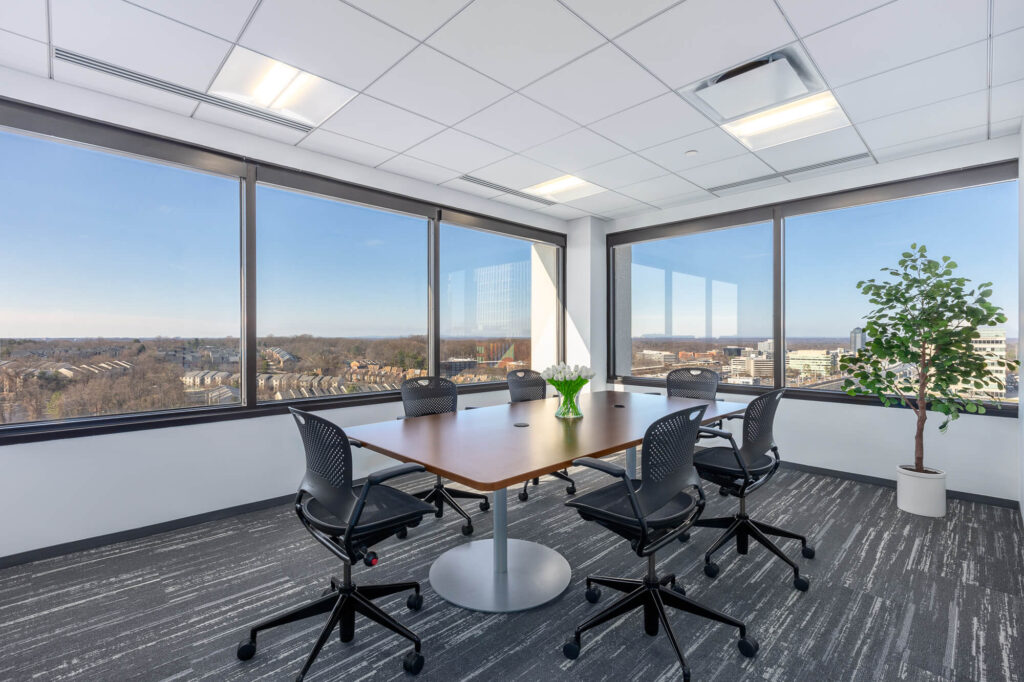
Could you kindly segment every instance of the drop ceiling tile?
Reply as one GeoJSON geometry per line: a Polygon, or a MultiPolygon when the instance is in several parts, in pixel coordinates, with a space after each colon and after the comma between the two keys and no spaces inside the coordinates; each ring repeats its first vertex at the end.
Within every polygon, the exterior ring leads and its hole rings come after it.
{"type": "Polygon", "coordinates": [[[630,0],[626,2],[619,0],[562,0],[564,4],[607,37],[613,37],[633,27],[679,1],[677,0],[630,0]]]}
{"type": "Polygon", "coordinates": [[[525,88],[523,94],[545,105],[584,125],[665,93],[667,89],[614,45],[608,43],[525,88]]]}
{"type": "Polygon", "coordinates": [[[664,175],[666,171],[659,166],[635,154],[631,154],[578,171],[576,175],[590,182],[609,189],[615,189],[664,175]]]}
{"type": "Polygon", "coordinates": [[[520,190],[565,175],[560,171],[517,154],[472,172],[473,176],[513,189],[520,190]]]}
{"type": "Polygon", "coordinates": [[[201,103],[193,114],[194,118],[290,144],[294,144],[306,137],[306,133],[298,130],[234,111],[205,103],[201,103]]]}
{"type": "Polygon", "coordinates": [[[611,191],[606,191],[569,202],[568,205],[585,211],[592,214],[605,215],[609,212],[622,210],[635,207],[643,207],[644,204],[633,199],[611,191]]]}
{"type": "Polygon", "coordinates": [[[947,133],[875,150],[875,155],[879,162],[882,163],[900,158],[918,155],[982,141],[986,139],[988,127],[984,125],[947,133]]]}
{"type": "Polygon", "coordinates": [[[408,156],[401,155],[392,158],[377,167],[380,169],[437,184],[451,180],[461,175],[459,172],[408,156]]]}
{"type": "Polygon", "coordinates": [[[680,174],[687,180],[702,188],[710,188],[765,176],[775,173],[770,167],[751,153],[727,159],[684,171],[680,174]]]}
{"type": "Polygon", "coordinates": [[[668,174],[660,177],[620,188],[619,192],[632,198],[649,203],[661,202],[696,194],[712,196],[705,191],[691,183],[673,174],[668,174]]]}
{"type": "Polygon", "coordinates": [[[350,4],[360,8],[384,22],[414,36],[420,40],[424,39],[458,12],[470,0],[431,0],[427,3],[423,0],[345,0],[350,4]]]}
{"type": "Polygon", "coordinates": [[[603,43],[603,38],[560,4],[551,0],[476,0],[428,39],[428,44],[516,90],[603,43]]]}
{"type": "Polygon", "coordinates": [[[537,212],[556,217],[565,220],[571,220],[587,216],[588,213],[579,209],[561,204],[556,204],[551,206],[539,208],[537,212]]]}
{"type": "Polygon", "coordinates": [[[18,34],[44,43],[48,41],[46,10],[46,0],[12,0],[5,2],[0,2],[0,29],[18,34]]]}
{"type": "Polygon", "coordinates": [[[498,201],[530,210],[536,210],[544,207],[544,204],[512,194],[501,194],[493,198],[498,201]]]}
{"type": "Polygon", "coordinates": [[[523,154],[568,173],[625,155],[628,151],[585,128],[580,128],[561,137],[526,150],[523,154]]]}
{"type": "Polygon", "coordinates": [[[673,89],[710,76],[789,43],[796,39],[784,18],[772,0],[733,0],[727,3],[720,0],[687,0],[617,38],[615,42],[624,48],[673,89]]]}
{"type": "Polygon", "coordinates": [[[591,129],[634,151],[645,149],[708,128],[714,124],[675,93],[668,93],[588,125],[591,129]]]}
{"type": "Polygon", "coordinates": [[[897,0],[806,38],[805,44],[825,79],[835,87],[949,50],[987,38],[987,2],[950,2],[937,9],[933,0],[897,0]]]}
{"type": "Polygon", "coordinates": [[[443,183],[442,186],[478,196],[488,198],[492,198],[503,193],[502,191],[493,189],[485,186],[463,180],[457,178],[453,180],[443,183]]]}
{"type": "Polygon", "coordinates": [[[222,38],[232,41],[237,39],[258,0],[218,0],[214,3],[207,0],[133,0],[133,4],[139,5],[170,18],[177,20],[222,38]]]}
{"type": "Polygon", "coordinates": [[[997,35],[1017,28],[1024,27],[1024,4],[1018,0],[994,0],[993,15],[993,34],[997,35]]]}
{"type": "Polygon", "coordinates": [[[567,133],[579,126],[567,118],[518,94],[514,93],[461,122],[456,127],[461,130],[514,151],[521,151],[567,133]]]}
{"type": "Polygon", "coordinates": [[[423,117],[366,95],[359,95],[320,126],[326,130],[365,141],[378,146],[397,151],[402,151],[441,131],[444,126],[423,117]]]}
{"type": "Polygon", "coordinates": [[[507,88],[427,46],[420,46],[377,81],[367,90],[369,94],[448,125],[452,125],[495,102],[509,93],[507,88]]]}
{"type": "Polygon", "coordinates": [[[835,95],[852,122],[857,123],[987,88],[988,50],[987,40],[863,79],[837,89],[835,95]]]}
{"type": "Polygon", "coordinates": [[[998,85],[1024,78],[1024,28],[995,37],[992,42],[993,52],[993,61],[992,84],[998,85]]]}
{"type": "Polygon", "coordinates": [[[405,154],[423,160],[467,173],[492,163],[502,158],[509,156],[510,152],[491,144],[453,129],[448,129],[410,149],[405,154]]]}
{"type": "Polygon", "coordinates": [[[992,88],[991,93],[990,121],[1001,121],[1019,117],[1024,114],[1024,80],[1019,80],[992,88]]]}
{"type": "Polygon", "coordinates": [[[840,2],[824,2],[820,0],[779,0],[779,5],[799,35],[806,36],[830,26],[846,20],[884,4],[891,0],[844,0],[840,2]]]}
{"type": "Polygon", "coordinates": [[[864,140],[873,151],[982,125],[987,124],[987,92],[979,92],[891,115],[863,123],[857,126],[864,140]]]}
{"type": "Polygon", "coordinates": [[[641,151],[640,155],[672,171],[680,171],[714,162],[720,160],[745,154],[748,150],[734,138],[717,127],[714,127],[641,151]],[[696,150],[698,154],[691,156],[685,155],[688,150],[696,150]]]}
{"type": "Polygon", "coordinates": [[[1018,117],[1013,119],[995,122],[990,125],[990,137],[994,139],[1000,137],[1017,134],[1021,132],[1022,117],[1018,117]]]}
{"type": "Polygon", "coordinates": [[[857,132],[852,126],[842,128],[758,151],[757,156],[775,169],[780,172],[864,153],[868,151],[857,132]]]}
{"type": "Polygon", "coordinates": [[[656,208],[645,204],[638,205],[615,210],[608,211],[604,213],[604,217],[615,220],[627,217],[650,212],[657,210],[656,208]]]}
{"type": "Polygon", "coordinates": [[[376,166],[395,155],[392,151],[354,139],[319,129],[311,132],[298,146],[335,157],[369,166],[376,166]]]}
{"type": "Polygon", "coordinates": [[[119,0],[94,0],[88,3],[77,0],[50,0],[53,45],[205,92],[232,45],[228,42],[119,0]]]}
{"type": "Polygon", "coordinates": [[[66,62],[55,60],[53,65],[54,73],[54,80],[84,87],[90,89],[174,112],[189,117],[199,104],[196,100],[174,94],[101,72],[66,62]]]}
{"type": "Polygon", "coordinates": [[[45,77],[49,76],[49,50],[46,44],[20,35],[0,30],[0,66],[3,66],[45,77]]]}
{"type": "Polygon", "coordinates": [[[335,0],[264,0],[242,35],[239,44],[278,60],[354,89],[361,91],[417,45],[413,39],[356,9],[335,0]]]}

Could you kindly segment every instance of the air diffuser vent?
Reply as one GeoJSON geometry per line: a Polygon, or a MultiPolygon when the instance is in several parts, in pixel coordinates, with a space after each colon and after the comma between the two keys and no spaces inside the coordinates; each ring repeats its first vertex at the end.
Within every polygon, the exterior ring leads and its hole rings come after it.
{"type": "Polygon", "coordinates": [[[556,205],[556,202],[521,191],[507,187],[472,176],[468,175],[462,175],[459,179],[482,186],[525,199],[533,201],[546,206],[556,205]]]}
{"type": "Polygon", "coordinates": [[[56,59],[171,93],[261,119],[270,122],[304,132],[310,132],[313,128],[308,125],[259,109],[243,105],[225,98],[215,96],[152,77],[60,48],[55,48],[54,55],[56,59]]]}
{"type": "Polygon", "coordinates": [[[850,156],[818,163],[781,172],[774,173],[750,179],[708,188],[707,191],[713,193],[740,188],[744,186],[757,184],[765,181],[823,168],[840,165],[869,158],[871,158],[867,152],[850,156]]]}

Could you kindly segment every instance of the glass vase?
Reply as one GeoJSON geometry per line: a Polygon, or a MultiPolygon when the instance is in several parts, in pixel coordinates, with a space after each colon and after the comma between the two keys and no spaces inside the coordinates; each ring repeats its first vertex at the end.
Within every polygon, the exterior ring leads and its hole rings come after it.
{"type": "Polygon", "coordinates": [[[561,395],[561,399],[555,414],[557,418],[570,420],[573,419],[578,419],[583,416],[578,403],[578,398],[583,385],[567,385],[563,386],[555,385],[561,395]]]}

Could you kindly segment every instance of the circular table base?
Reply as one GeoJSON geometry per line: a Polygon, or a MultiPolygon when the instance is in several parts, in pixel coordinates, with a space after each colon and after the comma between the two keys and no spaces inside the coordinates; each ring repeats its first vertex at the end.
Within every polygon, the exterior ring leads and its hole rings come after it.
{"type": "Polygon", "coordinates": [[[487,612],[512,612],[528,609],[546,603],[562,594],[571,580],[571,569],[565,558],[555,550],[540,544],[524,540],[512,539],[507,540],[507,574],[494,574],[493,540],[488,539],[471,542],[454,548],[442,554],[431,566],[429,576],[431,587],[444,599],[458,606],[473,610],[487,612]]]}

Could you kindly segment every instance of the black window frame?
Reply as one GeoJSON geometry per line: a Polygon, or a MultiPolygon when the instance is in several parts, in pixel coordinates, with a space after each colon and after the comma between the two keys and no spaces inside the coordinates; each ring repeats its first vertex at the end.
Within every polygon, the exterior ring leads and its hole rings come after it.
{"type": "MultiPolygon", "coordinates": [[[[614,247],[748,225],[768,221],[772,221],[773,293],[773,340],[775,349],[785,349],[785,218],[933,194],[1020,179],[1017,160],[1008,160],[823,194],[679,221],[611,233],[606,236],[608,347],[607,365],[608,381],[619,385],[664,388],[664,379],[618,375],[615,366],[615,294],[614,247]]],[[[850,396],[842,392],[787,387],[785,398],[849,404],[881,406],[874,396],[850,396]]],[[[771,388],[720,383],[720,393],[755,395],[785,387],[785,352],[775,352],[774,384],[771,388]]],[[[986,416],[1017,418],[1019,405],[986,402],[986,416]]]]}
{"type": "MultiPolygon", "coordinates": [[[[428,371],[433,374],[438,371],[440,346],[437,299],[439,228],[441,221],[558,247],[558,360],[565,359],[565,285],[566,234],[469,211],[460,208],[331,178],[326,176],[176,140],[133,129],[0,97],[0,130],[80,146],[100,151],[239,179],[242,186],[241,280],[242,400],[236,405],[184,407],[180,409],[0,425],[0,446],[5,445],[287,414],[290,405],[313,411],[401,401],[398,390],[320,398],[309,398],[259,403],[256,399],[257,348],[256,311],[256,183],[386,210],[421,216],[428,220],[428,371]]],[[[459,384],[459,394],[507,390],[507,381],[459,384]]]]}

